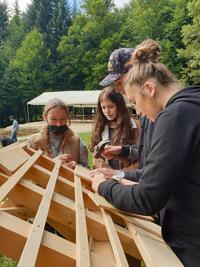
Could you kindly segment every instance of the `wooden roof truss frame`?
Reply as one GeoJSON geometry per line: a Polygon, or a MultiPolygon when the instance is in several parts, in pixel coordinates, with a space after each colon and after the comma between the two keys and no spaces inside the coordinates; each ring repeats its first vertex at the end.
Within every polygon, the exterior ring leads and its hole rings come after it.
{"type": "Polygon", "coordinates": [[[153,222],[152,218],[133,214],[122,213],[100,196],[91,191],[91,180],[88,170],[80,166],[76,167],[75,171],[61,166],[59,161],[54,162],[40,151],[36,151],[27,147],[25,143],[21,144],[16,143],[0,150],[0,199],[1,203],[0,212],[0,253],[17,261],[19,267],[33,267],[76,266],[81,267],[118,266],[122,267],[131,266],[140,266],[140,260],[144,261],[147,267],[166,267],[171,266],[178,267],[183,266],[175,255],[162,239],[160,227],[153,222]],[[48,232],[45,228],[46,222],[57,231],[59,235],[48,232]]]}

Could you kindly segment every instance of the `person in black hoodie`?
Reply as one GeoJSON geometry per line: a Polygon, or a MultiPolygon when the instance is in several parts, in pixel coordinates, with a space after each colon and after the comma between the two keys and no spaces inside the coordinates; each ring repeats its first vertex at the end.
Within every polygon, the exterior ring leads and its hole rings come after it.
{"type": "Polygon", "coordinates": [[[97,175],[92,180],[92,189],[97,192],[118,208],[129,212],[133,212],[144,215],[152,215],[160,213],[162,232],[163,237],[167,244],[171,247],[185,267],[200,267],[200,200],[200,118],[199,114],[200,110],[200,86],[191,86],[182,88],[172,73],[162,64],[158,61],[160,53],[160,46],[156,41],[150,40],[145,40],[136,48],[132,55],[133,66],[125,78],[125,90],[128,97],[135,105],[138,112],[155,122],[155,126],[152,138],[150,150],[143,168],[143,172],[138,183],[132,182],[132,185],[124,185],[123,183],[113,179],[106,180],[103,174],[97,175]]]}

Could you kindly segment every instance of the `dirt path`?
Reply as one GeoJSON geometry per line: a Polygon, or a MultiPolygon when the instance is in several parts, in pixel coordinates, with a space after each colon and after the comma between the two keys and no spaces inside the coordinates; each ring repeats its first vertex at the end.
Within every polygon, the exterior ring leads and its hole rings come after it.
{"type": "MultiPolygon", "coordinates": [[[[40,131],[41,128],[44,124],[44,122],[30,122],[32,123],[20,124],[20,130],[18,135],[18,139],[21,140],[26,139],[40,131]]],[[[91,132],[92,128],[92,122],[72,122],[70,126],[76,133],[91,132]]],[[[0,129],[0,136],[10,136],[11,128],[10,126],[2,129],[0,129]]]]}

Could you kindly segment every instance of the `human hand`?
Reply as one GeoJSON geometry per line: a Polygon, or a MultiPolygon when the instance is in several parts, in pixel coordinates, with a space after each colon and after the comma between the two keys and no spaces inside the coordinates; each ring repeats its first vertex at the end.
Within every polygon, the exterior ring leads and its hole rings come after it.
{"type": "Polygon", "coordinates": [[[67,163],[62,164],[65,166],[72,169],[75,169],[75,167],[77,163],[75,161],[71,161],[67,163]]]}
{"type": "Polygon", "coordinates": [[[92,189],[94,192],[98,192],[98,188],[101,183],[105,181],[106,181],[106,179],[104,175],[102,174],[98,174],[97,176],[96,174],[92,180],[92,189]]]}
{"type": "Polygon", "coordinates": [[[103,157],[109,160],[110,159],[114,158],[114,157],[119,155],[121,153],[122,147],[123,146],[116,146],[106,145],[102,154],[103,157]]]}
{"type": "Polygon", "coordinates": [[[57,159],[61,160],[62,164],[66,163],[70,163],[68,162],[72,161],[71,156],[68,154],[62,154],[54,158],[54,160],[58,160],[57,159]]]}
{"type": "Polygon", "coordinates": [[[94,170],[93,170],[88,174],[92,177],[93,177],[100,174],[103,174],[105,179],[107,179],[111,178],[111,177],[119,172],[118,170],[114,170],[110,168],[105,167],[103,168],[98,168],[94,170]]]}

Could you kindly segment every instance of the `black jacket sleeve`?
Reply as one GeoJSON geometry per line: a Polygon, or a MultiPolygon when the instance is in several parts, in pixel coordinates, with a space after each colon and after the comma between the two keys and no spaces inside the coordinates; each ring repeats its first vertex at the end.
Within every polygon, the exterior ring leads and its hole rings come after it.
{"type": "Polygon", "coordinates": [[[132,160],[133,161],[139,160],[138,159],[138,149],[136,144],[134,145],[122,145],[122,150],[119,156],[123,158],[128,158],[132,160]]]}
{"type": "Polygon", "coordinates": [[[143,170],[141,169],[137,169],[133,170],[125,171],[125,175],[124,179],[130,180],[133,181],[138,182],[143,172],[143,170]]]}

